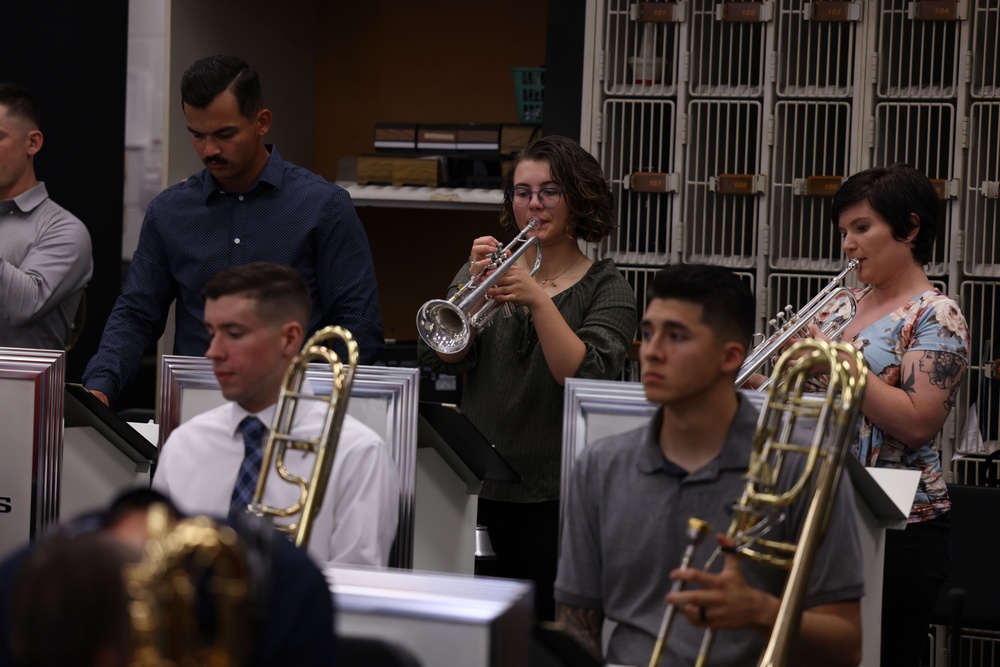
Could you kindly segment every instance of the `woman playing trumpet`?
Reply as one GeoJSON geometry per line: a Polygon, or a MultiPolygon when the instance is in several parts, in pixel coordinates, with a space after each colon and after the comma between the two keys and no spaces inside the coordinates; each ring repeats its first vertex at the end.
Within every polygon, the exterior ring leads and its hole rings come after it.
{"type": "MultiPolygon", "coordinates": [[[[536,275],[529,275],[536,258],[531,248],[487,292],[486,299],[518,305],[510,318],[497,317],[462,350],[454,354],[438,353],[421,342],[419,359],[439,371],[465,375],[462,410],[522,478],[522,484],[484,484],[480,494],[478,523],[488,526],[497,561],[477,563],[477,574],[530,579],[536,583],[536,610],[540,619],[554,619],[552,588],[556,567],[562,427],[563,383],[569,377],[612,379],[621,372],[638,323],[634,293],[610,259],[594,262],[581,251],[578,241],[598,242],[614,229],[613,196],[597,161],[576,143],[555,135],[532,142],[515,159],[504,179],[505,195],[500,217],[501,225],[522,230],[533,217],[537,226],[526,235],[540,241],[542,260],[536,275]]],[[[448,292],[452,293],[490,263],[489,254],[504,246],[491,235],[474,239],[469,260],[457,273],[448,292]]]]}
{"type": "MultiPolygon", "coordinates": [[[[920,471],[920,479],[906,530],[887,532],[881,639],[883,665],[917,666],[923,654],[931,612],[948,571],[949,511],[951,507],[939,456],[933,443],[952,408],[968,361],[970,342],[966,321],[955,302],[930,284],[922,265],[931,260],[939,203],[929,179],[915,170],[899,164],[860,172],[847,180],[833,199],[832,219],[841,233],[846,257],[859,259],[858,279],[868,287],[855,290],[857,313],[838,338],[861,350],[871,371],[862,407],[864,417],[852,448],[864,465],[920,471]]],[[[820,338],[819,327],[845,317],[846,303],[820,315],[810,332],[820,338]]]]}

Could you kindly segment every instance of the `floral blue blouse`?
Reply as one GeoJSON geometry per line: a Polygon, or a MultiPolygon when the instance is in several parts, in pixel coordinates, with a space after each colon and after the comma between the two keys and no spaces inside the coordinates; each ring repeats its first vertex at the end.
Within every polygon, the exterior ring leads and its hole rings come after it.
{"type": "MultiPolygon", "coordinates": [[[[922,359],[919,368],[934,377],[953,377],[954,365],[968,363],[970,338],[966,320],[955,302],[936,288],[924,292],[906,304],[860,331],[852,342],[863,354],[870,370],[893,387],[900,387],[902,358],[908,351],[915,350],[938,352],[932,360],[922,359]]],[[[920,471],[921,477],[909,518],[911,523],[930,520],[948,511],[950,506],[940,458],[932,440],[917,448],[910,448],[863,417],[857,437],[852,443],[852,451],[863,464],[874,467],[911,469],[920,471]]],[[[829,311],[819,314],[819,324],[850,318],[850,305],[846,297],[829,311]]],[[[860,300],[869,289],[853,288],[854,296],[860,300]]]]}

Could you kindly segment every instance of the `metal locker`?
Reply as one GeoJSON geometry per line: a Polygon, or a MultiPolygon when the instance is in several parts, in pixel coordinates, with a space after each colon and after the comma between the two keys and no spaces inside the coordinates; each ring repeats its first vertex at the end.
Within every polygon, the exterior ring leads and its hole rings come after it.
{"type": "Polygon", "coordinates": [[[876,104],[872,166],[887,166],[897,162],[902,162],[924,173],[934,182],[941,201],[932,262],[927,268],[929,275],[941,276],[947,273],[950,254],[950,237],[952,209],[948,201],[957,195],[957,184],[953,183],[955,155],[955,107],[949,103],[893,103],[876,104]]]}
{"type": "Polygon", "coordinates": [[[677,22],[684,17],[674,3],[652,2],[636,2],[628,0],[611,0],[608,5],[603,46],[604,66],[604,93],[610,96],[643,96],[660,97],[673,95],[676,89],[678,63],[677,50],[677,22]]]}
{"type": "Polygon", "coordinates": [[[848,3],[809,3],[798,0],[778,0],[777,4],[775,65],[776,93],[782,97],[844,98],[852,96],[854,88],[854,77],[856,26],[860,18],[860,5],[848,3]]]}
{"type": "Polygon", "coordinates": [[[994,282],[976,281],[965,281],[960,286],[961,298],[960,304],[970,328],[971,348],[967,370],[968,392],[958,406],[958,424],[965,424],[971,412],[974,418],[969,426],[978,431],[979,439],[975,439],[975,433],[967,440],[960,437],[956,443],[955,450],[964,453],[987,453],[1000,448],[1000,285],[994,282]]]}
{"type": "Polygon", "coordinates": [[[847,102],[783,102],[775,105],[770,187],[769,232],[769,266],[773,269],[783,270],[839,272],[844,263],[839,231],[829,218],[832,197],[848,174],[851,107],[847,102]]]}
{"type": "Polygon", "coordinates": [[[720,3],[715,0],[691,0],[689,48],[687,55],[689,70],[689,91],[692,96],[756,98],[762,95],[764,87],[765,28],[771,3],[737,1],[720,3]]]}
{"type": "Polygon", "coordinates": [[[995,0],[974,0],[972,11],[972,42],[971,53],[976,55],[972,59],[971,68],[970,95],[974,98],[1000,98],[1000,4],[995,0]]]}
{"type": "Polygon", "coordinates": [[[960,66],[960,3],[918,2],[911,0],[881,0],[878,4],[878,40],[875,58],[877,65],[877,94],[885,98],[950,98],[957,94],[960,66]]]}
{"type": "Polygon", "coordinates": [[[753,268],[757,262],[758,196],[764,192],[764,178],[758,173],[761,150],[761,104],[757,102],[715,101],[695,100],[688,105],[687,126],[688,148],[686,152],[683,210],[684,261],[717,264],[738,268],[753,268]]]}
{"type": "Polygon", "coordinates": [[[964,248],[964,271],[967,275],[1000,277],[1000,102],[978,102],[972,104],[970,110],[968,161],[965,194],[965,212],[963,224],[964,248]]]}
{"type": "Polygon", "coordinates": [[[612,257],[617,264],[635,264],[653,266],[663,263],[669,250],[669,231],[673,218],[672,195],[677,189],[676,177],[670,173],[673,159],[675,128],[675,107],[672,101],[608,99],[605,103],[603,113],[603,129],[600,161],[613,190],[619,228],[603,244],[604,255],[612,257]]]}

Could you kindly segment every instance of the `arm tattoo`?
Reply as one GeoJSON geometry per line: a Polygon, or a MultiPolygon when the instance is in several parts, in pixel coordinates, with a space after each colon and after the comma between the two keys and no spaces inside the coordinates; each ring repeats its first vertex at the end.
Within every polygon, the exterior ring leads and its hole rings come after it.
{"type": "Polygon", "coordinates": [[[565,630],[597,659],[603,662],[603,656],[601,646],[601,638],[604,616],[602,610],[558,604],[557,621],[564,625],[565,630]]]}
{"type": "Polygon", "coordinates": [[[918,363],[919,369],[928,376],[930,382],[933,386],[949,391],[944,403],[945,409],[949,411],[954,407],[955,400],[965,368],[965,363],[958,355],[948,352],[925,351],[918,363]]]}

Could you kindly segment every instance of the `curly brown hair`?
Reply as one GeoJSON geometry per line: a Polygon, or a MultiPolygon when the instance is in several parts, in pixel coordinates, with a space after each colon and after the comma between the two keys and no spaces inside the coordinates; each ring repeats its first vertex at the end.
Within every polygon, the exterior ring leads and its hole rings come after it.
{"type": "Polygon", "coordinates": [[[593,242],[601,240],[616,227],[612,191],[597,160],[576,142],[565,137],[553,135],[541,138],[532,142],[515,157],[504,176],[504,186],[505,195],[500,214],[500,224],[505,228],[517,228],[510,195],[516,168],[523,160],[542,161],[549,163],[552,180],[560,186],[570,214],[566,232],[568,237],[593,242]]]}

